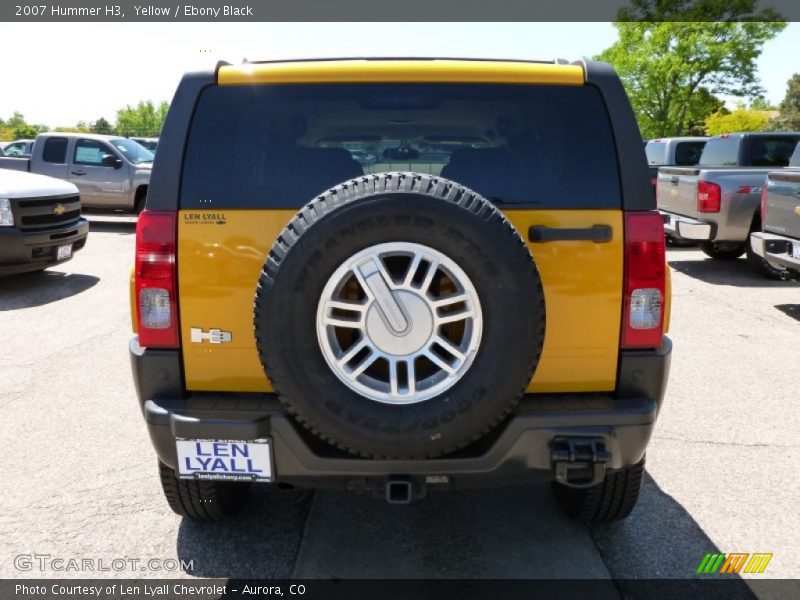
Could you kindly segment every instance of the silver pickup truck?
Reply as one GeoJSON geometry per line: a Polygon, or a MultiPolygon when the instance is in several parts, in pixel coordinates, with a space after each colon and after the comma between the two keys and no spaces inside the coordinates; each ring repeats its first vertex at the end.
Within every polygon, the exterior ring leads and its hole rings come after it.
{"type": "Polygon", "coordinates": [[[0,168],[31,172],[70,181],[79,189],[83,206],[90,208],[120,209],[141,212],[144,206],[154,156],[151,152],[132,140],[120,137],[91,134],[61,133],[44,133],[37,136],[31,158],[0,158],[0,168]]]}
{"type": "Polygon", "coordinates": [[[761,192],[768,173],[788,165],[792,153],[800,138],[800,132],[790,133],[735,133],[716,136],[709,139],[704,148],[697,167],[664,167],[659,169],[657,188],[658,207],[664,219],[665,233],[680,240],[696,241],[707,255],[716,259],[735,259],[746,253],[750,262],[768,277],[782,278],[784,273],[753,252],[748,239],[752,232],[761,230],[761,218],[759,208],[761,192]]]}
{"type": "Polygon", "coordinates": [[[784,269],[787,276],[800,277],[800,144],[798,144],[791,158],[789,168],[783,170],[770,172],[767,177],[767,184],[763,187],[761,206],[762,231],[752,233],[750,239],[752,250],[777,269],[784,269]]]}

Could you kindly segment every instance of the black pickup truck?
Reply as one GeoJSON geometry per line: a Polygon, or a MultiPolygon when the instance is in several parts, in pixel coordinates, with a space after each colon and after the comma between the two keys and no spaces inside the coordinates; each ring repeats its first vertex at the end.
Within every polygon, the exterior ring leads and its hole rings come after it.
{"type": "Polygon", "coordinates": [[[762,231],[751,233],[750,241],[753,251],[776,268],[784,269],[786,276],[800,277],[800,142],[790,160],[789,168],[778,171],[773,171],[768,174],[766,184],[762,187],[761,208],[762,231]]]}

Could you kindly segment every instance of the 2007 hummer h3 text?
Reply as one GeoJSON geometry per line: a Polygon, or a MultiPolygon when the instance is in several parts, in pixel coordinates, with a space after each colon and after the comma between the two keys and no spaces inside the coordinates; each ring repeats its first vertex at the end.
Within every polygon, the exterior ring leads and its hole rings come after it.
{"type": "Polygon", "coordinates": [[[159,143],[145,211],[139,217],[131,295],[136,333],[129,347],[139,400],[159,461],[161,481],[169,504],[179,515],[216,519],[241,509],[250,484],[260,482],[369,491],[394,502],[407,502],[435,489],[462,488],[551,479],[557,500],[568,514],[590,522],[622,518],[634,507],[641,486],[645,452],[664,394],[672,346],[667,336],[669,290],[662,219],[655,206],[638,128],[623,88],[612,68],[600,63],[363,59],[219,65],[215,72],[185,75],[176,93],[159,143]],[[574,177],[574,164],[583,164],[582,177],[574,177]]]}

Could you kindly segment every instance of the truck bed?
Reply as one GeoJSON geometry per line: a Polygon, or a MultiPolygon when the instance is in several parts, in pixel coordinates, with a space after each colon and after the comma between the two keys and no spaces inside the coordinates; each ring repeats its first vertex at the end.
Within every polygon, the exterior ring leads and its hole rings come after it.
{"type": "Polygon", "coordinates": [[[717,241],[743,242],[747,239],[754,217],[759,209],[761,189],[769,172],[775,168],[751,167],[667,167],[660,169],[657,184],[657,197],[659,210],[685,216],[712,224],[714,233],[712,240],[717,241]],[[718,184],[721,190],[720,212],[700,212],[697,207],[697,194],[698,184],[701,180],[718,184]]]}
{"type": "Polygon", "coordinates": [[[0,168],[22,171],[30,171],[30,158],[4,157],[0,157],[0,168]]]}

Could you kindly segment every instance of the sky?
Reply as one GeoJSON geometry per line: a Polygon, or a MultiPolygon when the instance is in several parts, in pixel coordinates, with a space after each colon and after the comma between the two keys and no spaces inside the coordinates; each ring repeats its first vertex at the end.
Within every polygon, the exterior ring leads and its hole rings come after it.
{"type": "MultiPolygon", "coordinates": [[[[28,122],[43,123],[52,127],[105,118],[113,123],[117,109],[144,100],[170,100],[183,72],[213,66],[219,60],[237,63],[244,58],[252,60],[349,56],[430,56],[535,59],[565,58],[571,60],[595,55],[616,41],[616,32],[610,23],[198,23],[105,23],[101,24],[5,23],[0,24],[0,72],[3,84],[0,88],[0,117],[7,118],[15,111],[21,111],[28,122]]],[[[791,23],[780,35],[766,44],[758,63],[759,75],[769,101],[777,103],[784,97],[788,78],[800,69],[795,59],[800,55],[800,23],[791,23]]]]}

